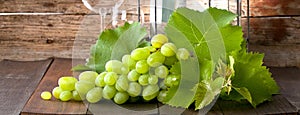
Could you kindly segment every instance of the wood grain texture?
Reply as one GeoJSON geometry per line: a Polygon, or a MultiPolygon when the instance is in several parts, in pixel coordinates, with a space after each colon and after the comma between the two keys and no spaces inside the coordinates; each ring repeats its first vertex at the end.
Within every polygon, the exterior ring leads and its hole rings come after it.
{"type": "Polygon", "coordinates": [[[288,101],[296,107],[299,112],[300,110],[300,91],[298,85],[299,87],[300,79],[300,69],[295,67],[285,68],[271,67],[270,70],[272,73],[274,78],[277,82],[280,87],[281,87],[281,91],[282,95],[286,97],[288,101]]]}
{"type": "MultiPolygon", "coordinates": [[[[272,17],[267,17],[263,18],[250,18],[250,36],[249,40],[250,44],[261,45],[267,46],[272,45],[279,45],[277,46],[284,45],[293,45],[300,44],[300,28],[299,30],[300,24],[300,17],[272,17]]],[[[247,21],[244,17],[242,20],[242,25],[244,29],[245,34],[247,34],[246,30],[247,28],[247,21]]]]}
{"type": "Polygon", "coordinates": [[[0,113],[4,115],[8,115],[10,114],[15,115],[19,114],[29,98],[34,91],[39,82],[42,78],[46,71],[52,60],[53,59],[48,59],[46,60],[30,62],[12,61],[8,60],[4,60],[0,62],[0,104],[1,102],[0,109],[0,113]]]}
{"type": "MultiPolygon", "coordinates": [[[[250,6],[250,16],[288,16],[299,16],[300,14],[299,10],[300,8],[300,1],[298,0],[249,0],[250,6]]],[[[243,11],[242,15],[245,16],[246,16],[247,10],[246,11],[247,7],[246,0],[242,0],[243,11]]]]}
{"type": "Polygon", "coordinates": [[[82,102],[71,101],[67,102],[62,102],[52,97],[52,99],[48,101],[42,100],[40,97],[41,92],[46,91],[52,91],[53,88],[57,86],[57,82],[60,77],[65,76],[71,76],[73,75],[71,71],[70,70],[72,66],[72,60],[70,59],[58,59],[56,58],[51,65],[49,69],[42,80],[40,82],[38,86],[24,107],[22,111],[22,113],[26,114],[86,114],[87,112],[87,105],[86,105],[82,102]]]}
{"type": "Polygon", "coordinates": [[[49,0],[45,1],[35,0],[0,0],[0,12],[5,13],[17,13],[15,12],[24,13],[88,13],[90,12],[83,4],[81,0],[49,0]]]}

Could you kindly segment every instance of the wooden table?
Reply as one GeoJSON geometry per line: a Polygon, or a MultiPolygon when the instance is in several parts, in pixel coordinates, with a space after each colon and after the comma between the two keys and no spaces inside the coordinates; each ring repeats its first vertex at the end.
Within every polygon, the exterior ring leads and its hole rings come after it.
{"type": "MultiPolygon", "coordinates": [[[[179,114],[188,115],[195,115],[199,113],[198,111],[178,109],[156,103],[142,104],[128,104],[120,106],[114,104],[110,101],[103,101],[99,104],[86,104],[83,102],[78,102],[74,101],[64,102],[59,101],[53,98],[49,101],[45,101],[40,98],[40,93],[43,91],[50,91],[57,85],[57,81],[59,77],[67,75],[74,75],[70,70],[72,66],[72,59],[66,59],[55,58],[39,61],[31,61],[23,62],[6,60],[0,61],[0,113],[4,115],[12,114],[13,115],[20,114],[24,115],[29,114],[93,114],[93,113],[106,115],[121,114],[147,114],[154,115],[158,114],[167,115],[179,114]]],[[[300,90],[298,87],[298,83],[300,83],[300,72],[298,68],[271,68],[273,76],[281,88],[281,95],[276,95],[273,97],[273,101],[264,103],[260,105],[255,109],[248,105],[239,104],[232,102],[218,100],[207,114],[220,115],[263,114],[300,114],[300,90]]],[[[83,62],[81,61],[73,61],[74,62],[83,62]]]]}

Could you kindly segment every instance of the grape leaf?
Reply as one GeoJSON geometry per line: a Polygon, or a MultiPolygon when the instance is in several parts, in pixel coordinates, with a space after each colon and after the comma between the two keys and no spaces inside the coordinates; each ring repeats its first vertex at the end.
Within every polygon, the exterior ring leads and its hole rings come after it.
{"type": "Polygon", "coordinates": [[[210,104],[213,100],[217,98],[218,94],[221,92],[222,86],[224,82],[224,78],[223,77],[219,77],[214,80],[204,81],[203,81],[196,85],[196,87],[192,90],[196,90],[196,93],[194,97],[195,103],[195,110],[200,109],[210,104]]]}
{"type": "Polygon", "coordinates": [[[173,36],[174,33],[179,32],[183,34],[185,38],[189,40],[194,47],[196,51],[197,56],[202,59],[205,58],[209,60],[213,60],[213,62],[217,62],[221,58],[225,58],[226,52],[230,52],[234,50],[238,50],[241,49],[241,43],[243,40],[241,27],[233,26],[229,23],[234,19],[236,15],[227,11],[214,8],[210,8],[204,12],[200,12],[185,8],[178,8],[171,16],[167,25],[165,29],[165,32],[170,39],[175,39],[179,36],[173,36]]]}
{"type": "MultiPolygon", "coordinates": [[[[263,56],[263,54],[253,53],[251,52],[249,53],[245,51],[238,51],[240,52],[235,52],[233,56],[235,59],[235,66],[234,64],[235,75],[232,79],[232,86],[236,88],[234,89],[241,88],[246,88],[249,92],[252,99],[252,101],[250,101],[250,99],[249,94],[245,94],[244,90],[242,92],[238,90],[237,91],[240,95],[249,101],[253,107],[255,107],[259,104],[272,98],[272,94],[278,94],[279,90],[279,87],[271,76],[271,74],[268,69],[264,66],[262,66],[263,56]]],[[[241,98],[235,96],[235,97],[230,99],[240,101],[241,98]]],[[[230,97],[231,93],[229,96],[230,97]]]]}
{"type": "MultiPolygon", "coordinates": [[[[215,8],[210,8],[203,12],[196,11],[186,8],[178,8],[171,16],[167,25],[165,28],[165,32],[169,39],[174,42],[176,46],[187,46],[191,45],[193,50],[192,55],[198,59],[200,69],[196,70],[201,72],[199,76],[201,80],[211,80],[215,66],[214,63],[221,59],[225,59],[227,53],[237,50],[240,50],[243,39],[242,35],[243,35],[241,27],[234,26],[230,25],[231,21],[237,16],[230,12],[224,10],[220,10],[215,8]]],[[[178,101],[181,98],[174,98],[177,99],[177,103],[166,103],[172,106],[176,106],[187,107],[188,101],[178,101]]],[[[206,99],[201,105],[197,105],[199,109],[210,103],[213,98],[211,99],[206,99]]],[[[179,89],[172,88],[172,92],[169,93],[170,95],[175,93],[174,92],[179,89]]],[[[214,95],[213,90],[208,90],[208,94],[214,95]]],[[[209,82],[209,86],[214,85],[213,82],[209,82]]],[[[181,79],[184,80],[188,78],[182,77],[181,79]]],[[[196,95],[202,95],[200,94],[196,92],[196,95]]],[[[199,103],[201,99],[197,99],[199,103]]],[[[188,88],[184,90],[189,90],[188,88]]],[[[184,72],[183,70],[180,72],[184,72]]]]}
{"type": "MultiPolygon", "coordinates": [[[[142,39],[144,38],[147,33],[145,28],[141,27],[140,23],[136,22],[132,24],[126,23],[124,25],[115,29],[108,29],[102,32],[99,38],[96,43],[96,44],[92,45],[91,49],[90,56],[87,61],[86,66],[90,68],[95,71],[99,72],[99,73],[105,70],[105,63],[111,59],[118,59],[120,60],[122,55],[127,54],[128,54],[140,44],[142,39]]],[[[76,70],[76,68],[73,69],[76,70]]]]}

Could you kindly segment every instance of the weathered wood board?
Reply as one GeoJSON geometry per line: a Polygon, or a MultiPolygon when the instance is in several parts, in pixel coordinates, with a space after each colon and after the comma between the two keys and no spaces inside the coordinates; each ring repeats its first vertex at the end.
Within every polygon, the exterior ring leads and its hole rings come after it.
{"type": "Polygon", "coordinates": [[[86,114],[87,112],[87,105],[86,105],[82,102],[71,101],[67,102],[62,102],[52,97],[52,99],[47,101],[42,99],[41,100],[40,94],[44,91],[52,91],[53,88],[57,86],[58,79],[63,76],[71,76],[73,75],[71,71],[70,70],[72,66],[72,60],[68,59],[59,59],[59,58],[54,60],[44,77],[36,88],[34,92],[24,107],[22,111],[22,114],[70,114],[86,114]]]}
{"type": "Polygon", "coordinates": [[[24,62],[18,61],[4,60],[0,62],[0,104],[0,113],[4,115],[15,115],[19,114],[29,98],[34,91],[40,81],[45,73],[47,71],[48,67],[52,61],[52,59],[48,59],[46,60],[30,62],[24,62]]]}

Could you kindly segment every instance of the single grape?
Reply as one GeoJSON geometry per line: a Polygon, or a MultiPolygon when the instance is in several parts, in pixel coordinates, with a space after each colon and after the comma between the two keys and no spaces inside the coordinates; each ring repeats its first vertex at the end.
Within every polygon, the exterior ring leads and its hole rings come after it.
{"type": "Polygon", "coordinates": [[[80,81],[82,80],[78,81],[75,85],[75,88],[81,96],[85,96],[89,90],[95,87],[95,86],[94,82],[84,81],[86,80],[80,81]]]}
{"type": "Polygon", "coordinates": [[[165,59],[164,64],[168,66],[172,66],[173,65],[177,62],[178,62],[178,60],[176,56],[174,55],[175,56],[167,57],[165,59]]]}
{"type": "Polygon", "coordinates": [[[103,89],[103,98],[108,99],[112,99],[115,95],[117,91],[114,86],[108,85],[106,85],[103,89]]]}
{"type": "Polygon", "coordinates": [[[145,48],[138,48],[134,50],[131,52],[131,58],[138,61],[139,60],[143,60],[147,59],[150,54],[150,53],[149,49],[145,48]]]}
{"type": "Polygon", "coordinates": [[[100,73],[96,78],[95,81],[95,85],[99,87],[103,87],[107,84],[104,82],[104,78],[107,73],[108,72],[104,72],[100,73]]]}
{"type": "Polygon", "coordinates": [[[154,48],[161,48],[162,45],[168,42],[168,38],[164,35],[162,34],[158,34],[154,36],[153,36],[151,40],[151,43],[154,48]]]}
{"type": "Polygon", "coordinates": [[[146,75],[141,75],[138,80],[138,83],[143,86],[149,85],[148,84],[148,79],[150,75],[148,74],[144,74],[146,75]]]}
{"type": "Polygon", "coordinates": [[[52,96],[50,92],[48,91],[43,91],[41,94],[41,98],[45,100],[47,100],[51,99],[52,96]]]}
{"type": "Polygon", "coordinates": [[[62,90],[67,91],[71,91],[75,89],[75,83],[79,81],[74,77],[61,77],[60,79],[59,77],[58,84],[59,86],[62,90]]]}
{"type": "Polygon", "coordinates": [[[128,67],[130,69],[134,69],[136,64],[136,61],[133,59],[132,59],[130,55],[124,55],[122,58],[122,63],[128,67]]]}
{"type": "Polygon", "coordinates": [[[143,74],[148,72],[149,70],[149,65],[148,65],[146,60],[141,60],[137,62],[136,65],[136,69],[135,69],[138,73],[143,74]]]}
{"type": "Polygon", "coordinates": [[[60,93],[59,99],[62,101],[67,101],[71,100],[73,95],[72,95],[71,91],[64,91],[60,93]]]}
{"type": "Polygon", "coordinates": [[[156,83],[156,85],[149,85],[145,87],[142,93],[143,99],[147,101],[154,99],[158,94],[159,92],[159,87],[156,83]]]}
{"type": "Polygon", "coordinates": [[[168,75],[164,81],[164,84],[169,87],[178,86],[180,82],[180,75],[170,74],[172,75],[168,75]]]}
{"type": "Polygon", "coordinates": [[[79,81],[80,81],[84,80],[89,81],[94,83],[96,78],[98,75],[98,73],[93,71],[85,71],[81,73],[80,73],[79,77],[79,81]]]}
{"type": "Polygon", "coordinates": [[[165,58],[166,57],[159,52],[154,52],[156,53],[152,53],[147,59],[147,64],[151,66],[151,67],[155,67],[160,66],[163,62],[164,64],[165,58]]]}
{"type": "Polygon", "coordinates": [[[122,104],[126,102],[129,98],[129,97],[128,93],[124,92],[117,92],[114,98],[114,102],[118,104],[122,104]]]}
{"type": "Polygon", "coordinates": [[[133,70],[132,70],[129,72],[127,77],[129,81],[137,81],[140,75],[135,69],[133,70]]]}
{"type": "Polygon", "coordinates": [[[166,78],[166,77],[169,73],[169,71],[167,67],[163,65],[160,66],[156,68],[155,69],[155,75],[156,75],[160,78],[166,78]]]}
{"type": "Polygon", "coordinates": [[[80,94],[75,90],[73,91],[72,92],[73,100],[77,101],[81,101],[85,99],[81,98],[80,94]]]}
{"type": "Polygon", "coordinates": [[[155,47],[151,46],[146,46],[148,47],[144,47],[146,48],[151,52],[156,52],[157,50],[155,47]]]}
{"type": "Polygon", "coordinates": [[[105,67],[106,71],[110,72],[114,72],[118,74],[122,74],[122,72],[121,68],[123,67],[123,63],[121,61],[117,60],[112,60],[108,61],[105,65],[105,67]]]}
{"type": "Polygon", "coordinates": [[[86,100],[91,103],[95,103],[101,100],[102,98],[102,91],[103,91],[101,87],[96,87],[92,89],[87,93],[86,98],[86,100]]]}
{"type": "Polygon", "coordinates": [[[142,86],[136,82],[132,82],[128,84],[130,85],[129,86],[127,90],[127,91],[129,95],[129,96],[134,97],[139,96],[142,90],[142,86]]]}
{"type": "Polygon", "coordinates": [[[167,57],[169,57],[174,56],[177,51],[177,50],[176,46],[172,43],[165,43],[161,48],[161,54],[167,57]]]}
{"type": "Polygon", "coordinates": [[[127,75],[130,70],[128,66],[124,65],[121,67],[121,74],[124,74],[125,75],[126,73],[127,75]]]}
{"type": "Polygon", "coordinates": [[[158,76],[156,75],[150,75],[148,78],[148,83],[152,85],[154,85],[158,83],[158,76]]]}
{"type": "Polygon", "coordinates": [[[177,59],[186,60],[189,58],[190,54],[188,50],[184,48],[179,48],[176,53],[176,55],[177,59]]]}
{"type": "Polygon", "coordinates": [[[117,79],[118,79],[118,75],[114,72],[109,72],[105,75],[104,80],[105,84],[110,85],[114,85],[115,84],[117,79]]]}
{"type": "Polygon", "coordinates": [[[59,96],[60,94],[63,90],[59,87],[55,87],[52,91],[52,95],[57,99],[59,99],[59,96]]]}
{"type": "Polygon", "coordinates": [[[120,76],[116,83],[115,88],[119,91],[126,91],[127,90],[129,86],[129,82],[127,78],[127,76],[120,76]]]}
{"type": "Polygon", "coordinates": [[[166,99],[167,95],[167,91],[165,90],[161,90],[158,95],[157,98],[158,101],[163,103],[164,102],[168,101],[166,99]]]}

